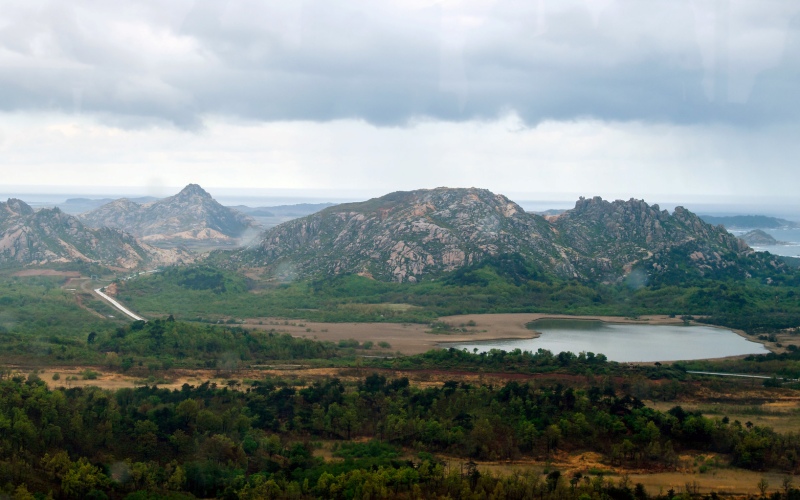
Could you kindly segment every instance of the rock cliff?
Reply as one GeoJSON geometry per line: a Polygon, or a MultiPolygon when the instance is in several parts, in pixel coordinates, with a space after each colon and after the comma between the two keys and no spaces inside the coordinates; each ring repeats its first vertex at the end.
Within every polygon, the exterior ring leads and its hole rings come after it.
{"type": "Polygon", "coordinates": [[[145,241],[156,242],[167,240],[203,240],[232,241],[242,237],[244,233],[257,227],[256,222],[251,218],[235,210],[221,205],[197,184],[189,184],[176,195],[142,205],[125,198],[113,201],[79,216],[84,223],[92,227],[107,227],[121,229],[145,241]]]}
{"type": "Polygon", "coordinates": [[[143,266],[179,263],[191,260],[186,252],[161,250],[139,242],[132,236],[117,229],[105,228],[96,229],[88,228],[75,217],[66,214],[57,208],[35,211],[21,200],[10,199],[5,203],[0,202],[0,266],[37,265],[72,262],[89,262],[117,268],[131,269],[143,266]]]}
{"type": "Polygon", "coordinates": [[[600,198],[580,199],[572,210],[548,219],[529,213],[507,198],[482,189],[437,189],[393,193],[361,203],[338,205],[309,216],[282,224],[266,232],[261,242],[231,256],[232,265],[264,268],[278,278],[287,278],[356,273],[386,281],[418,281],[479,262],[486,257],[510,254],[518,255],[553,277],[614,282],[623,279],[636,267],[642,267],[653,273],[666,272],[676,266],[688,266],[701,275],[706,272],[741,265],[741,259],[753,253],[749,247],[720,227],[711,226],[680,206],[672,214],[639,200],[608,202],[600,198]]]}

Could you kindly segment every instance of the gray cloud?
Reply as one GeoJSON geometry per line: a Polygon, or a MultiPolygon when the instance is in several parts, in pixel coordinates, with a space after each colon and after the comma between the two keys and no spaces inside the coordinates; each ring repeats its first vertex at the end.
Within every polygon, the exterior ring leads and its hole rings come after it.
{"type": "Polygon", "coordinates": [[[12,2],[0,17],[0,109],[7,111],[54,111],[92,114],[109,123],[131,128],[165,121],[184,128],[201,128],[205,116],[220,115],[258,121],[360,119],[379,125],[402,125],[421,119],[456,121],[495,118],[514,111],[527,123],[588,118],[604,120],[679,123],[726,123],[739,125],[796,122],[800,106],[795,94],[800,82],[800,7],[779,0],[657,1],[591,1],[403,2],[378,4],[370,1],[334,2],[224,2],[209,0],[179,3],[121,1],[107,3],[85,2],[12,2]]]}

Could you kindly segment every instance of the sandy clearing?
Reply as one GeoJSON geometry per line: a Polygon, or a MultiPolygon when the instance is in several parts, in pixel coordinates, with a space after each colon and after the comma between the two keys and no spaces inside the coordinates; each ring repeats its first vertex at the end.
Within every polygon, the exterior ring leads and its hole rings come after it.
{"type": "MultiPolygon", "coordinates": [[[[147,384],[169,389],[179,389],[185,384],[197,386],[206,382],[220,386],[226,386],[230,380],[235,380],[243,384],[236,388],[243,388],[245,380],[261,380],[271,377],[289,379],[296,378],[303,381],[323,379],[334,377],[349,381],[357,381],[372,372],[367,369],[360,370],[344,368],[302,368],[297,370],[261,368],[262,369],[246,368],[230,372],[204,369],[175,369],[155,374],[162,382],[155,382],[131,373],[119,373],[99,367],[75,366],[66,366],[62,367],[49,367],[38,372],[38,376],[45,382],[50,389],[84,387],[97,387],[103,389],[114,390],[122,388],[132,388],[147,384]],[[97,379],[84,380],[82,375],[88,368],[97,374],[97,379]],[[55,373],[59,374],[59,380],[52,380],[55,373]]],[[[17,368],[17,373],[27,375],[31,371],[17,368]]]]}
{"type": "Polygon", "coordinates": [[[429,325],[389,323],[332,323],[310,322],[299,320],[286,320],[279,318],[254,318],[245,320],[244,327],[285,332],[297,337],[303,337],[318,340],[335,342],[346,339],[354,339],[360,342],[371,341],[377,344],[373,349],[375,355],[392,352],[399,352],[406,355],[419,354],[438,347],[446,347],[449,342],[469,342],[479,340],[514,339],[525,339],[534,338],[539,335],[525,326],[528,322],[545,318],[559,318],[597,320],[615,323],[640,324],[681,324],[682,320],[661,315],[645,316],[635,319],[622,317],[584,316],[579,317],[566,315],[534,313],[515,313],[511,314],[475,314],[443,317],[438,319],[457,327],[465,327],[468,333],[434,334],[425,332],[430,330],[429,325]],[[381,349],[377,347],[378,342],[389,342],[391,349],[381,349]],[[476,326],[466,326],[471,320],[476,326]]]}
{"type": "Polygon", "coordinates": [[[73,278],[77,278],[80,277],[80,272],[76,271],[60,271],[48,269],[27,269],[19,271],[12,274],[12,276],[24,277],[37,276],[61,276],[73,278]]]}
{"type": "MultiPolygon", "coordinates": [[[[750,495],[759,493],[757,484],[763,476],[769,482],[769,492],[780,491],[784,474],[773,472],[760,472],[726,467],[709,467],[706,473],[700,473],[693,463],[701,458],[709,462],[714,456],[708,453],[691,453],[680,457],[681,465],[677,471],[656,472],[609,465],[601,455],[593,452],[569,453],[558,451],[547,461],[528,458],[512,461],[480,461],[476,463],[479,470],[486,472],[508,474],[517,471],[524,472],[532,469],[541,472],[555,469],[561,471],[563,480],[568,480],[576,471],[586,476],[592,469],[606,471],[605,480],[618,484],[626,474],[631,487],[637,483],[642,483],[650,495],[663,495],[671,488],[679,493],[685,491],[688,487],[705,494],[712,492],[740,495],[750,495]]],[[[446,461],[449,467],[463,468],[470,459],[439,454],[438,456],[446,461]]],[[[720,457],[723,464],[727,461],[724,457],[720,457]]]]}

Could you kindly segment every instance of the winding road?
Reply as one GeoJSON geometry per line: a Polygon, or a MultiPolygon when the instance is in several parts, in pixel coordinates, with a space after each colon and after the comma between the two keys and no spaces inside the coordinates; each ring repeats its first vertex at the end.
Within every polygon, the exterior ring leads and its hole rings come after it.
{"type": "Polygon", "coordinates": [[[135,320],[143,321],[147,321],[146,319],[137,315],[103,292],[101,287],[97,289],[94,289],[94,292],[113,306],[128,316],[135,320]]]}

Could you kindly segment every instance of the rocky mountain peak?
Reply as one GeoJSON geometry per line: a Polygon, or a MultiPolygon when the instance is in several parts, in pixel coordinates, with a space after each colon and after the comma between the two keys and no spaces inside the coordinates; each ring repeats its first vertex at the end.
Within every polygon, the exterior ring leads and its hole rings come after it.
{"type": "Polygon", "coordinates": [[[505,196],[476,188],[437,188],[393,193],[364,202],[338,205],[309,216],[282,224],[266,232],[261,243],[243,251],[234,257],[235,262],[273,272],[276,277],[288,269],[292,277],[356,273],[387,281],[415,281],[478,263],[487,258],[504,255],[517,255],[544,273],[565,278],[615,282],[624,278],[637,266],[656,274],[685,266],[700,274],[722,269],[740,268],[739,259],[752,253],[751,249],[721,228],[708,225],[692,212],[680,207],[673,214],[638,199],[607,201],[599,197],[578,199],[575,208],[549,220],[527,212],[505,196]]]}
{"type": "Polygon", "coordinates": [[[156,242],[164,246],[169,246],[189,240],[217,241],[229,244],[258,225],[253,219],[235,210],[221,205],[207,192],[196,184],[190,184],[175,195],[141,205],[126,199],[121,199],[110,202],[82,215],[81,219],[87,224],[93,227],[108,227],[121,229],[147,241],[156,242]]]}
{"type": "Polygon", "coordinates": [[[18,215],[29,215],[34,213],[34,210],[28,204],[23,201],[19,199],[13,198],[9,198],[6,204],[7,209],[11,212],[18,215]]]}
{"type": "Polygon", "coordinates": [[[192,198],[197,197],[206,199],[213,200],[213,197],[199,185],[191,183],[184,187],[174,198],[192,198]]]}
{"type": "Polygon", "coordinates": [[[107,228],[95,229],[86,227],[75,217],[67,214],[57,208],[46,208],[34,212],[31,207],[21,201],[12,199],[5,203],[0,203],[0,244],[0,267],[26,265],[42,265],[52,263],[89,262],[122,269],[135,268],[146,264],[151,265],[170,264],[190,260],[190,256],[183,251],[167,251],[155,248],[137,241],[134,237],[121,231],[107,228]]]}

